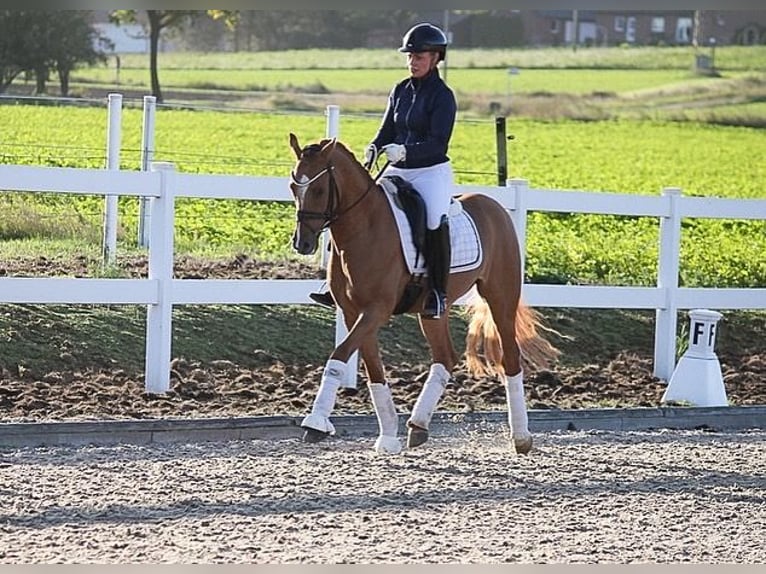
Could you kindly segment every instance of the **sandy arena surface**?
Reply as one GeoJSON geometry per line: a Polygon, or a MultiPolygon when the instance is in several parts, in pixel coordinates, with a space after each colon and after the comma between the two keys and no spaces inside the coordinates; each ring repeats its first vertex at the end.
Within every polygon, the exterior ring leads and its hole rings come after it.
{"type": "Polygon", "coordinates": [[[423,448],[388,457],[374,454],[371,438],[337,439],[311,446],[294,440],[100,447],[70,447],[0,450],[0,563],[94,562],[135,563],[415,563],[426,562],[493,563],[506,562],[541,563],[764,563],[766,557],[766,430],[732,433],[702,431],[564,432],[536,434],[536,448],[528,457],[515,455],[502,429],[461,427],[451,436],[436,437],[423,448]]]}

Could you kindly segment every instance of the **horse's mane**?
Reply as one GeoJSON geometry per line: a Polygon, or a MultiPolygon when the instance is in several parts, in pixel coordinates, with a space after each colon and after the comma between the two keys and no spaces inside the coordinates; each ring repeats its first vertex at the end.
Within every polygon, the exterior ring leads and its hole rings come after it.
{"type": "MultiPolygon", "coordinates": [[[[316,143],[309,144],[302,148],[301,153],[304,156],[308,158],[319,153],[324,146],[332,141],[330,138],[325,138],[316,143]]],[[[343,143],[336,139],[334,150],[332,151],[341,151],[349,159],[358,164],[360,163],[355,156],[343,143]]]]}

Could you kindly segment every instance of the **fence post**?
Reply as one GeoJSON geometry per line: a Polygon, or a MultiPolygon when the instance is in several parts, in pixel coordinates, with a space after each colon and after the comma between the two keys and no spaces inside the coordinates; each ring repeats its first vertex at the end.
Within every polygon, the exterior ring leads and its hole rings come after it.
{"type": "MultiPolygon", "coordinates": [[[[148,95],[143,97],[143,123],[142,138],[141,161],[141,171],[149,171],[151,162],[153,161],[155,147],[155,129],[156,97],[148,95]]],[[[151,213],[149,208],[150,200],[148,197],[139,197],[138,229],[137,234],[139,247],[149,247],[149,234],[151,213]]]]}
{"type": "Polygon", "coordinates": [[[526,203],[527,195],[529,188],[527,180],[514,178],[507,181],[507,185],[511,194],[510,202],[511,200],[510,214],[516,233],[519,245],[520,266],[522,281],[522,285],[524,281],[526,245],[527,212],[526,203]]]}
{"type": "Polygon", "coordinates": [[[497,170],[498,186],[505,186],[508,173],[507,151],[506,138],[506,117],[495,117],[497,161],[497,170]]]}
{"type": "Polygon", "coordinates": [[[169,389],[169,383],[172,339],[172,301],[171,296],[173,273],[174,227],[175,173],[173,164],[156,162],[152,164],[151,170],[160,173],[160,197],[150,197],[150,207],[152,212],[148,269],[148,279],[157,282],[157,303],[148,306],[147,313],[145,367],[145,389],[147,393],[166,393],[169,389]]]}
{"type": "Polygon", "coordinates": [[[679,278],[680,258],[681,219],[678,208],[678,201],[682,193],[680,188],[663,188],[662,195],[667,198],[668,206],[668,214],[660,219],[659,257],[657,287],[664,290],[665,300],[665,307],[656,310],[655,342],[654,351],[654,376],[669,382],[675,366],[677,323],[677,315],[678,309],[676,299],[679,278]]]}
{"type": "MultiPolygon", "coordinates": [[[[108,112],[106,170],[120,170],[120,154],[122,107],[122,94],[110,93],[108,97],[108,112]]],[[[114,263],[116,255],[118,208],[118,197],[114,195],[105,195],[103,226],[103,238],[102,247],[103,265],[110,265],[114,263]]]]}

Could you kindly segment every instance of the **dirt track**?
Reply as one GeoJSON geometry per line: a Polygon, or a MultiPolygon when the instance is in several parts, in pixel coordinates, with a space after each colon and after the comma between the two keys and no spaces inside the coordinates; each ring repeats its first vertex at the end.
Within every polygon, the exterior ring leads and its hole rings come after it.
{"type": "Polygon", "coordinates": [[[699,431],[605,432],[573,432],[537,434],[537,447],[530,456],[514,455],[503,432],[482,428],[431,441],[425,448],[389,458],[373,454],[370,439],[335,440],[318,446],[294,441],[0,450],[0,563],[76,562],[336,563],[508,562],[557,563],[763,563],[766,559],[766,432],[712,433],[699,431]]]}

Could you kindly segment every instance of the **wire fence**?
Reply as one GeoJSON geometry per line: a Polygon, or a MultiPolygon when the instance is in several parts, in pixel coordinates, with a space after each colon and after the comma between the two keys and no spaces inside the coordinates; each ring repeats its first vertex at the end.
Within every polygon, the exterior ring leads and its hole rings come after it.
{"type": "MultiPolygon", "coordinates": [[[[45,133],[30,133],[27,141],[12,141],[0,137],[0,163],[61,167],[106,168],[107,162],[105,146],[94,146],[53,143],[45,133]]],[[[97,232],[103,217],[103,207],[91,197],[65,196],[49,197],[39,194],[29,198],[27,194],[14,194],[0,200],[7,207],[30,203],[55,204],[55,208],[37,208],[32,216],[26,209],[22,217],[34,217],[37,223],[34,227],[38,232],[59,233],[66,237],[77,234],[84,224],[91,225],[95,241],[99,239],[97,232]]],[[[193,165],[201,172],[230,171],[248,173],[257,172],[260,167],[264,173],[289,169],[294,163],[288,160],[263,159],[251,154],[196,152],[177,148],[157,147],[152,154],[152,160],[168,162],[178,165],[193,165]]],[[[265,217],[289,220],[292,216],[289,209],[276,209],[264,214],[218,214],[214,210],[179,212],[179,227],[200,228],[202,223],[228,229],[236,224],[253,227],[267,224],[265,217]]],[[[251,106],[240,106],[223,102],[204,103],[181,101],[157,103],[157,110],[208,112],[224,114],[260,114],[283,116],[316,117],[318,112],[314,111],[260,108],[251,106]]],[[[0,95],[0,105],[24,105],[88,107],[106,108],[106,98],[70,98],[47,96],[0,95]]],[[[139,209],[136,198],[120,198],[119,205],[120,236],[131,242],[135,240],[139,209]]],[[[140,147],[126,146],[120,149],[123,158],[134,157],[138,168],[144,150],[140,147]]],[[[379,119],[380,114],[371,112],[344,112],[344,119],[359,120],[379,119]]],[[[141,109],[144,105],[144,97],[123,97],[122,106],[127,109],[141,109]]],[[[495,177],[497,173],[454,168],[455,175],[488,176],[495,177]]],[[[24,232],[16,228],[24,222],[16,222],[13,227],[0,225],[0,236],[13,236],[24,232]]],[[[458,118],[458,122],[490,124],[489,120],[458,118]]]]}

